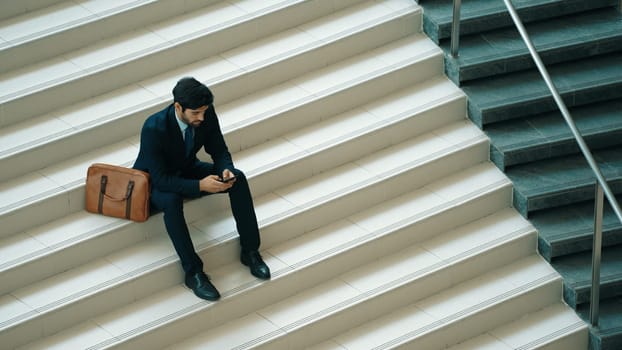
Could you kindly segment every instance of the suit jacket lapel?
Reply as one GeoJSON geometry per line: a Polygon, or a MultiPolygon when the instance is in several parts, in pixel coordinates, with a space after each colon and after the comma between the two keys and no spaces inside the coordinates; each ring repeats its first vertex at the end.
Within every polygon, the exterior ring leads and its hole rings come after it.
{"type": "Polygon", "coordinates": [[[185,157],[185,146],[183,138],[178,124],[176,120],[175,110],[172,104],[167,111],[167,120],[168,132],[171,142],[171,146],[175,147],[176,153],[179,153],[181,157],[185,157]]]}

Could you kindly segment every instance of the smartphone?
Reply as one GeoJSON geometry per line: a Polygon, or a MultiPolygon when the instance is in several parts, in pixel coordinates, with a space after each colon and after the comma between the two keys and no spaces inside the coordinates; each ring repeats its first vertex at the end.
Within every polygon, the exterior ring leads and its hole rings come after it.
{"type": "Polygon", "coordinates": [[[220,181],[226,183],[231,181],[235,179],[237,177],[233,176],[228,178],[222,179],[221,177],[220,181]]]}

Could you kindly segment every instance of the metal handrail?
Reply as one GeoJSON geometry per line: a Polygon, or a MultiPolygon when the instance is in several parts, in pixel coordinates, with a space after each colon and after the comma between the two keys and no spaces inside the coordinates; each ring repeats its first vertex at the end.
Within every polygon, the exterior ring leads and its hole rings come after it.
{"type": "MultiPolygon", "coordinates": [[[[512,19],[528,49],[537,67],[563,116],[589,165],[596,177],[593,250],[592,259],[592,288],[590,310],[590,321],[593,326],[598,326],[599,310],[600,280],[600,272],[602,240],[603,202],[603,192],[615,213],[622,224],[622,211],[618,203],[592,154],[579,131],[573,119],[532,42],[511,0],[504,0],[506,6],[512,19]]],[[[461,0],[454,0],[450,54],[454,58],[458,57],[460,12],[461,0]]],[[[622,0],[617,7],[622,10],[622,0]]]]}
{"type": "Polygon", "coordinates": [[[600,280],[600,271],[602,240],[603,200],[603,191],[606,196],[612,208],[622,223],[622,211],[616,199],[592,154],[579,131],[572,117],[551,78],[520,19],[516,10],[510,0],[504,0],[505,3],[515,24],[528,48],[535,63],[553,96],[558,107],[571,130],[583,154],[595,175],[597,180],[596,185],[593,247],[592,258],[592,288],[590,310],[590,321],[593,326],[598,326],[599,310],[600,280]]]}
{"type": "Polygon", "coordinates": [[[450,53],[453,58],[457,58],[459,54],[459,49],[460,27],[460,20],[461,14],[460,16],[461,6],[461,0],[454,0],[453,5],[453,16],[451,34],[450,53]]]}

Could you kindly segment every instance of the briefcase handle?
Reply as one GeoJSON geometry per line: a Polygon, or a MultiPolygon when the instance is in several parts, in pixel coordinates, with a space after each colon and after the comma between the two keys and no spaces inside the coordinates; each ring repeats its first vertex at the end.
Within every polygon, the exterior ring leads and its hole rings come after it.
{"type": "Polygon", "coordinates": [[[129,219],[131,212],[131,195],[135,185],[135,183],[133,180],[129,180],[125,197],[121,198],[115,198],[107,194],[106,195],[106,190],[108,179],[107,175],[102,175],[100,182],[100,192],[98,206],[98,212],[103,215],[103,206],[104,198],[107,198],[109,200],[118,202],[127,200],[126,207],[126,218],[129,219]]]}

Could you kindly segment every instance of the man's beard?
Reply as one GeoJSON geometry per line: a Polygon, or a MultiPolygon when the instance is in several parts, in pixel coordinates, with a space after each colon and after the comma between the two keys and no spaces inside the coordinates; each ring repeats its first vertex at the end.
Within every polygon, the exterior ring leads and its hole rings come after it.
{"type": "Polygon", "coordinates": [[[197,128],[202,122],[203,121],[196,120],[192,122],[184,115],[182,115],[182,119],[185,124],[194,128],[197,128]]]}

